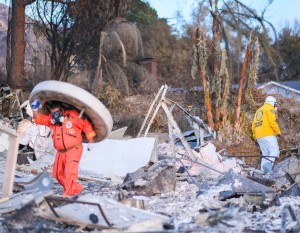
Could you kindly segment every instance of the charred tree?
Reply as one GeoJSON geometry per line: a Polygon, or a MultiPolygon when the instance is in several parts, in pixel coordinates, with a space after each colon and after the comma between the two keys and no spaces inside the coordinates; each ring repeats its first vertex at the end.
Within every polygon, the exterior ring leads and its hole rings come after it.
{"type": "MultiPolygon", "coordinates": [[[[66,81],[68,77],[71,68],[76,66],[76,69],[82,70],[97,67],[94,75],[89,78],[89,91],[92,91],[94,83],[102,72],[99,66],[99,60],[101,66],[102,43],[100,35],[107,23],[113,19],[123,14],[131,5],[131,0],[121,1],[114,0],[104,1],[90,0],[74,1],[70,0],[64,1],[49,1],[37,0],[37,4],[34,10],[35,18],[37,22],[37,26],[41,32],[45,35],[51,46],[51,49],[49,54],[51,65],[52,78],[59,80],[66,81]]],[[[100,80],[99,85],[102,83],[100,80]]]]}
{"type": "Polygon", "coordinates": [[[23,74],[25,58],[25,7],[30,4],[34,2],[34,0],[29,1],[19,0],[12,0],[12,12],[10,25],[11,27],[11,40],[8,46],[10,46],[10,54],[9,52],[10,57],[8,67],[8,81],[9,85],[13,88],[23,88],[24,86],[23,74]]]}
{"type": "Polygon", "coordinates": [[[207,79],[207,58],[208,60],[206,45],[206,40],[205,35],[203,29],[199,28],[197,28],[195,32],[195,35],[193,39],[193,60],[192,77],[196,78],[199,73],[201,79],[203,88],[205,105],[207,112],[207,117],[209,126],[210,126],[213,130],[215,125],[214,122],[212,111],[212,106],[210,90],[210,86],[209,79],[207,79]]]}
{"type": "Polygon", "coordinates": [[[238,95],[237,100],[237,104],[235,120],[235,127],[238,128],[239,128],[240,124],[240,115],[241,109],[242,95],[244,88],[244,84],[246,73],[248,62],[250,52],[251,46],[252,48],[253,41],[250,36],[250,41],[248,45],[247,46],[241,72],[239,84],[238,95]]]}

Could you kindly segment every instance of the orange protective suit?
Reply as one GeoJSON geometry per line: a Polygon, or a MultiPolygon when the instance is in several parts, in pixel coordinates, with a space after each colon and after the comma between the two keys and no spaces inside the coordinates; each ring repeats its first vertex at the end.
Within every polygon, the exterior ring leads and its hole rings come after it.
{"type": "Polygon", "coordinates": [[[56,157],[54,162],[52,174],[63,187],[64,189],[64,195],[72,196],[81,192],[83,188],[82,185],[77,182],[78,174],[79,161],[80,161],[83,149],[82,142],[82,132],[84,132],[88,140],[89,140],[96,136],[96,134],[91,124],[88,120],[83,118],[79,118],[79,113],[74,110],[64,110],[64,120],[61,125],[57,123],[53,124],[51,122],[52,117],[50,113],[45,115],[39,114],[37,118],[34,119],[35,123],[48,126],[53,132],[52,137],[54,145],[57,151],[56,157]]]}

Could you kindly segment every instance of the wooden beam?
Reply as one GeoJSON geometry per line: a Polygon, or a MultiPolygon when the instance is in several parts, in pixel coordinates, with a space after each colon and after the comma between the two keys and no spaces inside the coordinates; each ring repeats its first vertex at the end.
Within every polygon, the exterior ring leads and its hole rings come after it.
{"type": "Polygon", "coordinates": [[[160,104],[163,100],[166,94],[168,87],[169,86],[165,85],[159,101],[153,114],[151,119],[150,120],[148,125],[144,134],[144,137],[146,137],[151,126],[160,108],[160,104]]]}
{"type": "Polygon", "coordinates": [[[10,135],[14,136],[18,136],[18,132],[17,134],[16,130],[13,129],[6,126],[2,124],[0,124],[0,131],[2,131],[10,135]]]}
{"type": "Polygon", "coordinates": [[[0,129],[3,133],[3,131],[9,135],[9,145],[7,153],[6,163],[5,168],[5,172],[2,190],[2,198],[6,198],[10,196],[12,194],[14,179],[16,165],[19,145],[19,138],[17,132],[12,129],[6,127],[2,125],[0,125],[0,129]]]}
{"type": "Polygon", "coordinates": [[[161,106],[165,112],[167,116],[168,120],[173,127],[176,132],[178,135],[189,156],[194,160],[197,160],[197,158],[193,153],[189,145],[185,139],[179,127],[172,114],[168,108],[168,107],[164,101],[161,101],[161,106]]]}

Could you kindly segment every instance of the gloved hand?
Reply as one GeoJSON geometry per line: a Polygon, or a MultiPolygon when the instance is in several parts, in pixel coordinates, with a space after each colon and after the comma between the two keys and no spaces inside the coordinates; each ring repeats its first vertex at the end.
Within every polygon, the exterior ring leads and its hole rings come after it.
{"type": "Polygon", "coordinates": [[[42,107],[39,100],[34,100],[31,104],[31,108],[33,111],[37,111],[38,109],[42,107]]]}

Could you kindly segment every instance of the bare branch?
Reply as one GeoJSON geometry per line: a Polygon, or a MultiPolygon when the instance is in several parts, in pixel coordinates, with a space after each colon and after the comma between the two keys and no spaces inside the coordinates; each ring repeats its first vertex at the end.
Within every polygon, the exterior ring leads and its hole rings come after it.
{"type": "Polygon", "coordinates": [[[37,0],[24,0],[24,5],[26,6],[31,4],[35,2],[37,0]]]}

